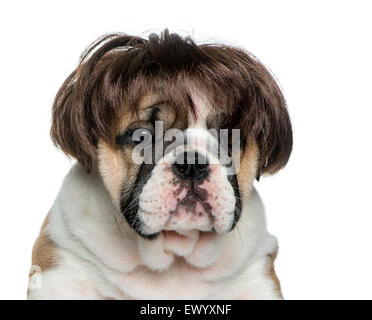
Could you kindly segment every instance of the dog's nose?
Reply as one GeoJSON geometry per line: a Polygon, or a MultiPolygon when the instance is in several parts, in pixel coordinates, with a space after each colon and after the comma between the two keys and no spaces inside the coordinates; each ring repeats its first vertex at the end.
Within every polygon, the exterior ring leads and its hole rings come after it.
{"type": "Polygon", "coordinates": [[[179,155],[173,165],[173,169],[176,175],[177,175],[183,179],[188,180],[203,180],[208,175],[209,171],[209,166],[207,160],[205,156],[199,153],[193,152],[186,152],[179,155]]]}

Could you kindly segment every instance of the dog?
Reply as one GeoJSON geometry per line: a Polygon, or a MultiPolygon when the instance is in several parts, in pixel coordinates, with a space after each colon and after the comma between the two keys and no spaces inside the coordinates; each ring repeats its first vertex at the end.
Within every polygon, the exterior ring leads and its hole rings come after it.
{"type": "Polygon", "coordinates": [[[216,43],[198,44],[189,37],[183,37],[166,29],[159,34],[152,34],[146,38],[117,33],[104,36],[91,45],[82,55],[78,66],[65,81],[57,94],[53,105],[51,135],[54,142],[63,152],[77,160],[67,175],[34,245],[27,299],[283,299],[280,284],[273,268],[278,246],[276,238],[267,232],[263,204],[253,184],[262,175],[272,175],[287,164],[292,150],[292,128],[284,97],[273,75],[253,56],[243,49],[216,43]],[[231,162],[222,161],[221,153],[231,162]]]}

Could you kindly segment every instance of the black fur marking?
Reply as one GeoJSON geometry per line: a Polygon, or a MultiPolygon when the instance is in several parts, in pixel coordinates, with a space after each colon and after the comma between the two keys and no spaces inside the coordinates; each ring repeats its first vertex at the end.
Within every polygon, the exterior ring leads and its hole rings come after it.
{"type": "Polygon", "coordinates": [[[228,178],[234,190],[234,193],[236,201],[235,207],[233,224],[232,225],[231,230],[233,230],[239,220],[241,216],[242,205],[241,204],[241,196],[239,190],[239,186],[236,175],[232,175],[228,178]]]}
{"type": "Polygon", "coordinates": [[[145,238],[150,240],[155,239],[158,233],[153,234],[149,235],[142,233],[143,222],[139,219],[138,215],[139,203],[139,197],[142,192],[144,186],[150,178],[153,169],[155,164],[142,164],[137,175],[137,177],[133,187],[131,190],[123,190],[120,206],[121,208],[121,212],[125,217],[129,225],[140,235],[145,238]]]}

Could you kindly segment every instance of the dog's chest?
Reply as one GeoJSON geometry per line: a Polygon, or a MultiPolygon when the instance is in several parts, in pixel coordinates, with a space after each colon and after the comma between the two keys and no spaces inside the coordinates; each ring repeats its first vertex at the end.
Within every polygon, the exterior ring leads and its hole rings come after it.
{"type": "Polygon", "coordinates": [[[213,290],[213,285],[197,274],[197,270],[194,270],[183,262],[177,262],[166,271],[158,272],[149,270],[144,267],[138,267],[135,271],[128,273],[110,273],[105,276],[109,278],[109,283],[118,288],[125,298],[140,299],[207,299],[213,290]]]}

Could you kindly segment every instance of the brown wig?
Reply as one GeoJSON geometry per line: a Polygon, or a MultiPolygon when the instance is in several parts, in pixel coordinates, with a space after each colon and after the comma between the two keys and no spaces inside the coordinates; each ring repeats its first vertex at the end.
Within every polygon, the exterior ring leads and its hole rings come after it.
{"type": "Polygon", "coordinates": [[[97,40],[83,53],[79,65],[65,81],[56,96],[53,107],[53,119],[51,134],[54,143],[67,154],[76,158],[87,172],[91,171],[93,161],[96,156],[96,147],[98,139],[103,139],[109,143],[114,143],[113,125],[126,104],[135,111],[141,96],[150,92],[159,93],[175,105],[188,105],[192,109],[192,101],[190,97],[190,82],[206,93],[213,107],[227,114],[233,127],[242,130],[241,136],[250,134],[256,139],[260,152],[259,172],[264,173],[274,173],[286,165],[292,149],[292,129],[284,98],[275,80],[268,70],[252,55],[241,49],[219,44],[204,44],[198,45],[192,40],[164,30],[160,35],[152,34],[148,39],[122,34],[111,34],[97,40]]]}

